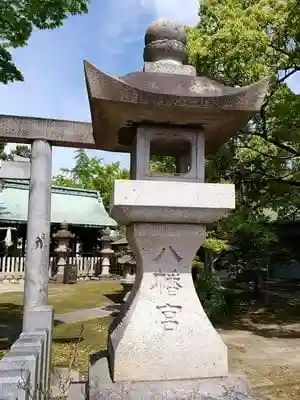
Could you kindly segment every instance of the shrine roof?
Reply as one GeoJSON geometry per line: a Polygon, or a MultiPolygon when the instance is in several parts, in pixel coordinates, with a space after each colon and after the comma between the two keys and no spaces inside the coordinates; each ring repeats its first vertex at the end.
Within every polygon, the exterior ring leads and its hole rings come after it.
{"type": "MultiPolygon", "coordinates": [[[[51,211],[51,223],[58,223],[67,222],[67,224],[88,227],[115,227],[117,224],[108,214],[105,209],[100,195],[97,191],[81,189],[52,186],[51,211]]],[[[1,181],[0,200],[0,221],[10,223],[27,223],[28,205],[29,183],[25,182],[20,182],[8,180],[1,181]]]]}

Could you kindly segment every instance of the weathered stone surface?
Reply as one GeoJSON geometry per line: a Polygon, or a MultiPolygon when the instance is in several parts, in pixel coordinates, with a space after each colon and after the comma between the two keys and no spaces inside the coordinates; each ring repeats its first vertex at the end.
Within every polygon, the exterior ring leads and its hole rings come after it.
{"type": "Polygon", "coordinates": [[[130,151],[135,135],[137,126],[145,123],[202,128],[205,132],[207,153],[214,151],[248,121],[260,108],[269,85],[269,78],[250,86],[239,88],[228,87],[202,76],[197,76],[195,68],[185,64],[187,60],[186,36],[184,26],[164,19],[160,19],[149,26],[145,36],[144,59],[145,63],[143,72],[136,72],[117,78],[111,77],[98,70],[91,63],[85,62],[85,72],[92,114],[93,133],[97,145],[105,150],[122,151],[130,151]]]}
{"type": "Polygon", "coordinates": [[[49,260],[50,236],[51,200],[52,162],[52,148],[49,142],[42,140],[35,140],[32,144],[31,176],[30,180],[29,203],[28,214],[27,233],[26,267],[25,276],[24,299],[23,331],[31,332],[33,330],[28,318],[29,310],[39,306],[48,306],[49,260]]]}
{"type": "Polygon", "coordinates": [[[238,88],[230,88],[204,77],[196,77],[189,75],[168,74],[157,72],[135,72],[119,78],[112,77],[102,72],[89,63],[85,61],[85,71],[93,119],[92,121],[94,136],[97,148],[105,150],[130,152],[132,143],[136,132],[136,125],[150,122],[162,125],[176,125],[203,128],[205,133],[206,143],[206,151],[209,153],[214,151],[240,128],[260,109],[269,84],[269,77],[250,86],[238,88]]]}
{"type": "Polygon", "coordinates": [[[147,29],[145,34],[145,38],[144,61],[148,61],[155,63],[167,60],[168,63],[179,64],[185,64],[187,61],[187,39],[184,27],[183,25],[162,18],[153,22],[147,29]]]}
{"type": "Polygon", "coordinates": [[[65,266],[64,271],[64,277],[63,282],[66,284],[73,284],[77,283],[78,275],[77,267],[78,266],[69,264],[65,266]]]}
{"type": "Polygon", "coordinates": [[[127,238],[139,262],[139,267],[137,273],[137,282],[134,286],[128,300],[128,309],[122,310],[110,328],[109,345],[109,357],[114,381],[149,381],[175,379],[189,379],[218,376],[224,376],[228,373],[227,364],[227,348],[209,321],[199,301],[194,287],[190,268],[194,255],[205,239],[205,227],[201,225],[185,224],[153,224],[140,223],[130,225],[127,229],[127,238]]]}
{"type": "Polygon", "coordinates": [[[195,67],[188,65],[184,65],[173,63],[171,63],[166,61],[165,61],[158,62],[145,62],[144,65],[144,71],[147,72],[159,72],[173,74],[178,74],[196,76],[196,71],[195,67]]]}
{"type": "Polygon", "coordinates": [[[107,358],[90,360],[90,399],[223,399],[240,400],[249,398],[249,389],[239,379],[228,376],[227,348],[205,314],[195,290],[191,274],[191,267],[194,256],[203,243],[205,236],[205,224],[215,222],[235,206],[233,185],[204,184],[204,146],[207,152],[212,152],[245,124],[253,114],[259,110],[268,87],[269,79],[244,88],[230,88],[204,77],[196,76],[195,70],[184,65],[186,58],[186,38],[183,26],[162,20],[150,25],[145,38],[144,71],[132,73],[118,78],[110,77],[86,62],[85,71],[92,113],[93,130],[97,146],[106,150],[131,151],[131,181],[116,181],[112,202],[111,214],[118,222],[127,226],[127,238],[137,261],[136,280],[127,302],[109,328],[108,353],[107,358]],[[175,157],[176,173],[172,176],[157,177],[151,174],[148,167],[150,154],[175,157]],[[108,358],[111,381],[108,373],[108,358]]]}
{"type": "Polygon", "coordinates": [[[47,393],[49,386],[49,378],[51,346],[51,333],[53,315],[53,311],[52,307],[41,307],[34,310],[30,310],[28,317],[33,332],[21,333],[16,341],[11,347],[10,351],[0,360],[0,394],[4,393],[1,390],[4,384],[9,381],[9,394],[19,399],[38,398],[43,398],[42,393],[47,393]],[[14,383],[18,376],[23,383],[21,386],[14,383]],[[19,389],[24,386],[26,390],[20,391],[19,389]],[[30,391],[30,396],[27,392],[30,391]]]}
{"type": "Polygon", "coordinates": [[[86,400],[87,398],[87,383],[83,381],[79,382],[72,382],[69,389],[67,400],[86,400]]]}
{"type": "Polygon", "coordinates": [[[74,238],[76,234],[72,234],[68,229],[68,225],[66,222],[62,222],[60,228],[57,232],[52,235],[53,239],[57,242],[57,246],[54,250],[58,257],[57,266],[57,272],[53,280],[59,283],[77,283],[77,268],[75,271],[73,266],[68,265],[69,255],[71,251],[70,246],[70,240],[74,238]]]}
{"type": "Polygon", "coordinates": [[[52,306],[41,306],[36,308],[28,310],[28,325],[31,326],[33,332],[36,332],[37,334],[42,333],[46,331],[46,339],[44,342],[43,357],[45,388],[49,389],[50,379],[51,352],[52,340],[52,332],[53,322],[54,310],[52,306]]]}
{"type": "Polygon", "coordinates": [[[0,371],[9,371],[15,369],[20,371],[20,376],[22,376],[29,371],[29,386],[28,388],[34,397],[37,388],[41,383],[38,376],[38,370],[39,354],[38,350],[28,352],[27,349],[24,353],[24,350],[19,352],[18,349],[13,349],[7,353],[0,363],[0,371]]]}
{"type": "Polygon", "coordinates": [[[26,370],[22,372],[18,369],[13,369],[9,371],[4,370],[0,372],[0,394],[3,399],[8,400],[28,400],[30,397],[30,373],[26,370]]]}
{"type": "Polygon", "coordinates": [[[110,236],[110,232],[111,232],[109,227],[108,227],[103,230],[102,231],[102,235],[99,241],[101,242],[101,248],[100,253],[102,257],[101,262],[101,273],[100,278],[102,279],[106,279],[110,276],[110,272],[111,258],[114,253],[114,251],[111,244],[112,240],[110,236]]]}
{"type": "Polygon", "coordinates": [[[162,18],[150,24],[145,34],[144,65],[144,72],[160,72],[172,74],[179,74],[196,76],[196,70],[194,66],[188,65],[184,65],[187,61],[187,39],[184,27],[183,25],[169,21],[162,18]]]}
{"type": "Polygon", "coordinates": [[[185,129],[177,127],[169,127],[169,128],[157,126],[142,125],[137,128],[137,133],[132,147],[131,160],[131,179],[138,180],[167,180],[171,181],[204,182],[204,162],[205,138],[202,130],[185,129]],[[155,173],[150,171],[150,155],[173,156],[176,160],[176,173],[172,174],[155,173]]]}
{"type": "Polygon", "coordinates": [[[37,352],[38,352],[38,358],[36,370],[35,370],[37,382],[41,382],[43,378],[43,367],[44,363],[43,354],[43,340],[39,337],[35,337],[27,336],[25,337],[21,337],[12,345],[11,350],[14,351],[21,353],[23,352],[25,356],[26,355],[31,353],[33,354],[37,352]]]}
{"type": "Polygon", "coordinates": [[[90,378],[89,385],[89,400],[96,400],[184,400],[248,400],[253,399],[247,382],[241,377],[232,375],[222,378],[200,379],[176,380],[167,380],[151,382],[129,382],[113,383],[110,379],[107,360],[105,357],[97,360],[95,356],[91,361],[89,374],[90,378]]]}
{"type": "Polygon", "coordinates": [[[115,182],[111,210],[111,216],[121,224],[127,225],[133,222],[156,222],[189,223],[193,224],[198,223],[204,224],[213,222],[224,216],[227,212],[235,207],[235,196],[234,185],[228,184],[217,184],[199,183],[160,181],[151,181],[121,180],[115,182]]]}
{"type": "Polygon", "coordinates": [[[18,116],[10,115],[0,115],[0,139],[10,141],[8,142],[28,143],[30,144],[35,139],[47,140],[56,146],[95,148],[94,138],[92,132],[92,126],[90,123],[75,121],[70,121],[51,119],[18,116]]]}

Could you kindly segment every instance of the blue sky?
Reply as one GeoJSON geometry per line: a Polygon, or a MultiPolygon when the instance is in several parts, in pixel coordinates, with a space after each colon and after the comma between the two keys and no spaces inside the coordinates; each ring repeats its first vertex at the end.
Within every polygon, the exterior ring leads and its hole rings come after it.
{"type": "MultiPolygon", "coordinates": [[[[121,75],[142,69],[142,58],[144,34],[147,27],[153,20],[163,17],[189,25],[195,25],[198,20],[198,0],[92,0],[88,15],[69,18],[62,28],[51,31],[37,31],[31,37],[28,46],[14,51],[14,60],[24,74],[25,82],[0,86],[0,113],[40,117],[90,121],[90,115],[83,70],[83,59],[88,60],[100,69],[112,75],[121,75]]],[[[63,167],[68,168],[73,165],[73,155],[74,149],[60,148],[53,148],[53,174],[63,167]]],[[[105,162],[120,161],[123,167],[129,167],[129,155],[91,150],[90,154],[98,154],[105,162]]],[[[298,74],[290,80],[291,87],[298,93],[300,92],[300,79],[298,74]]]]}

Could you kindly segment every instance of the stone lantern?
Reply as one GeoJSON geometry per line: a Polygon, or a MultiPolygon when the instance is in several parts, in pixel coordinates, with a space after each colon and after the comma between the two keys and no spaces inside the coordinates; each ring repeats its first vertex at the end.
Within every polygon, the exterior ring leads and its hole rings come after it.
{"type": "Polygon", "coordinates": [[[132,254],[132,252],[130,246],[127,246],[126,253],[128,254],[125,254],[117,259],[118,265],[119,263],[122,267],[123,271],[123,276],[120,282],[123,287],[124,293],[123,303],[127,301],[131,290],[134,284],[136,275],[136,262],[132,254]]]}
{"type": "Polygon", "coordinates": [[[63,222],[60,229],[52,235],[57,242],[57,246],[55,250],[58,256],[57,268],[57,272],[54,278],[55,282],[60,283],[77,283],[77,267],[69,265],[68,261],[70,252],[70,240],[76,236],[68,230],[68,224],[65,222],[63,222]]]}
{"type": "Polygon", "coordinates": [[[228,374],[227,347],[205,314],[194,287],[191,272],[193,258],[205,240],[206,225],[215,222],[235,207],[234,185],[205,183],[204,163],[206,154],[212,153],[246,124],[253,115],[260,110],[269,84],[269,77],[248,87],[228,87],[202,76],[197,76],[194,66],[187,65],[186,33],[183,26],[161,19],[149,26],[145,37],[144,70],[116,78],[102,72],[86,61],[85,71],[90,103],[94,136],[97,147],[105,150],[131,153],[131,180],[115,180],[111,211],[111,216],[119,223],[127,226],[127,238],[137,261],[136,282],[125,305],[109,329],[108,344],[108,358],[101,358],[91,364],[89,374],[90,398],[155,399],[227,399],[248,398],[248,387],[244,381],[228,374]],[[172,174],[157,174],[150,171],[149,164],[151,155],[174,156],[177,171],[172,174]]]}
{"type": "Polygon", "coordinates": [[[110,274],[110,267],[111,261],[110,263],[111,258],[114,253],[114,252],[111,245],[112,240],[110,236],[110,230],[107,226],[102,232],[102,235],[100,239],[102,246],[100,253],[102,257],[101,264],[101,273],[100,277],[101,279],[105,279],[109,278],[110,274]]]}

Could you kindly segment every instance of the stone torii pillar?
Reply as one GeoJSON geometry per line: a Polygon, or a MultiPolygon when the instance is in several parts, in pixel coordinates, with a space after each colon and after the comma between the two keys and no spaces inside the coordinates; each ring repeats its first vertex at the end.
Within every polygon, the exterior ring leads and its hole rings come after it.
{"type": "MultiPolygon", "coordinates": [[[[33,394],[40,390],[48,392],[50,383],[51,359],[53,308],[48,306],[48,284],[50,229],[51,197],[51,169],[52,159],[51,144],[45,140],[33,140],[31,148],[31,163],[22,161],[7,161],[2,163],[0,171],[0,178],[30,180],[27,225],[27,238],[25,272],[24,302],[23,309],[23,331],[20,337],[13,345],[14,349],[6,355],[6,359],[11,361],[7,364],[0,362],[0,387],[1,385],[1,368],[10,370],[16,369],[18,379],[23,379],[24,373],[26,376],[28,365],[28,360],[34,358],[30,351],[35,345],[35,352],[40,351],[39,359],[40,367],[35,371],[31,370],[31,381],[35,382],[34,375],[37,380],[36,387],[32,387],[33,394]],[[16,367],[15,349],[19,354],[20,371],[16,367]]],[[[14,379],[12,375],[7,375],[7,383],[13,386],[14,379]]]]}
{"type": "Polygon", "coordinates": [[[17,161],[6,161],[2,162],[0,172],[0,178],[4,178],[26,180],[30,180],[28,207],[27,234],[27,242],[25,272],[24,302],[23,323],[23,332],[31,331],[33,327],[31,318],[29,316],[29,311],[37,307],[48,305],[49,248],[50,240],[51,187],[52,173],[52,155],[51,144],[45,140],[33,140],[31,148],[31,163],[22,160],[19,156],[17,161]]]}
{"type": "Polygon", "coordinates": [[[34,140],[31,149],[31,170],[28,209],[27,234],[27,243],[25,273],[24,303],[23,326],[23,331],[28,332],[32,330],[32,321],[30,317],[30,311],[37,307],[48,306],[49,259],[51,212],[52,153],[51,144],[45,140],[34,140]]]}
{"type": "Polygon", "coordinates": [[[24,180],[30,180],[30,185],[28,205],[27,238],[27,243],[25,273],[24,301],[23,324],[23,332],[32,330],[32,323],[31,318],[28,322],[29,310],[39,306],[48,306],[48,279],[49,259],[50,225],[51,195],[51,166],[52,160],[51,145],[47,141],[37,140],[32,143],[31,153],[31,163],[27,161],[22,161],[20,157],[16,157],[18,161],[2,161],[0,171],[0,178],[24,180]]]}
{"type": "Polygon", "coordinates": [[[80,148],[95,148],[91,124],[82,122],[4,115],[0,115],[0,139],[9,142],[31,144],[31,171],[29,175],[29,164],[26,168],[19,162],[13,164],[9,162],[3,163],[3,176],[8,167],[13,169],[13,175],[9,178],[22,179],[30,179],[27,232],[27,243],[25,275],[24,302],[23,331],[31,331],[45,327],[49,328],[48,322],[43,323],[41,319],[32,318],[32,310],[48,306],[49,257],[51,211],[52,145],[80,148]]]}
{"type": "MultiPolygon", "coordinates": [[[[51,181],[52,145],[74,147],[95,148],[91,124],[79,122],[4,115],[0,115],[0,139],[6,142],[15,142],[31,144],[31,175],[29,171],[29,165],[3,163],[3,178],[9,165],[13,168],[13,173],[8,178],[23,179],[30,179],[28,215],[24,302],[23,332],[10,350],[0,362],[0,390],[4,395],[9,394],[10,398],[15,398],[19,390],[19,380],[22,386],[28,372],[32,383],[36,382],[39,388],[43,389],[43,393],[48,393],[50,384],[53,310],[48,304],[49,257],[51,210],[51,181]],[[39,359],[39,363],[33,371],[32,360],[39,359]],[[20,364],[16,364],[18,358],[20,364]]],[[[24,390],[20,395],[27,397],[24,390]]],[[[32,389],[37,390],[36,384],[32,389]]]]}

